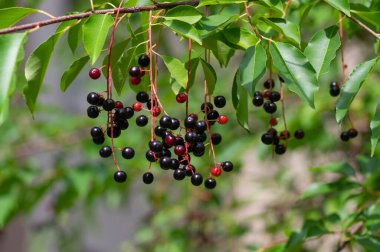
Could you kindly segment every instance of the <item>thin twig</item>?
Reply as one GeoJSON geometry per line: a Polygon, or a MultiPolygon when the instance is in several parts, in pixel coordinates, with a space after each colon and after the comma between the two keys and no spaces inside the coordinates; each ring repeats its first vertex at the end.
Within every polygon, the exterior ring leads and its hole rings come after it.
{"type": "Polygon", "coordinates": [[[346,17],[350,19],[364,29],[372,35],[378,40],[380,41],[380,34],[378,34],[367,26],[358,20],[351,16],[352,17],[347,16],[346,17]]]}
{"type": "MultiPolygon", "coordinates": [[[[0,34],[6,34],[15,32],[20,31],[29,30],[57,23],[60,23],[65,21],[78,19],[83,19],[95,14],[117,14],[118,7],[113,9],[108,9],[92,11],[76,14],[61,16],[56,18],[22,25],[12,27],[4,29],[0,29],[0,34]]],[[[185,1],[173,3],[167,3],[136,7],[124,8],[120,9],[120,13],[132,13],[148,11],[154,10],[165,9],[170,9],[179,6],[183,5],[196,6],[199,4],[199,0],[195,0],[191,1],[185,1]]]]}

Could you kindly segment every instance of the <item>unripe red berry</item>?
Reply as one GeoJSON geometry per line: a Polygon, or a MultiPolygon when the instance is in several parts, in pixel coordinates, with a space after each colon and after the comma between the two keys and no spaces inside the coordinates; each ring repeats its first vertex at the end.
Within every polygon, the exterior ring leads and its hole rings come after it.
{"type": "Polygon", "coordinates": [[[123,103],[120,101],[116,101],[115,103],[115,107],[116,109],[120,109],[124,107],[123,103]]]}
{"type": "Polygon", "coordinates": [[[141,78],[139,77],[131,77],[130,79],[130,83],[133,85],[137,85],[141,83],[141,78]]]}
{"type": "Polygon", "coordinates": [[[176,147],[175,145],[174,152],[175,154],[179,156],[181,156],[185,154],[186,150],[184,146],[182,145],[177,145],[176,147]]]}
{"type": "Polygon", "coordinates": [[[214,167],[211,169],[211,173],[212,175],[217,177],[221,175],[222,171],[222,169],[218,167],[214,166],[216,167],[214,167]]]}
{"type": "Polygon", "coordinates": [[[179,103],[183,103],[187,101],[188,97],[186,93],[180,93],[176,95],[176,101],[179,103]]]}
{"type": "Polygon", "coordinates": [[[92,68],[89,72],[89,74],[90,78],[96,80],[94,79],[98,79],[101,75],[101,73],[100,69],[96,68],[92,68]]]}
{"type": "Polygon", "coordinates": [[[138,102],[135,102],[132,107],[134,111],[138,112],[141,111],[143,106],[142,103],[138,102]]]}
{"type": "Polygon", "coordinates": [[[171,147],[172,146],[176,143],[176,137],[172,135],[168,135],[164,138],[166,139],[164,140],[167,145],[171,147]]]}
{"type": "Polygon", "coordinates": [[[222,124],[226,124],[229,120],[228,117],[224,115],[220,115],[217,120],[218,123],[224,125],[222,124]]]}
{"type": "Polygon", "coordinates": [[[269,121],[269,123],[272,127],[277,125],[278,123],[278,119],[276,118],[271,118],[269,121]]]}
{"type": "Polygon", "coordinates": [[[152,111],[152,115],[155,117],[159,116],[161,113],[161,109],[160,108],[156,106],[157,107],[153,107],[152,111]]]}

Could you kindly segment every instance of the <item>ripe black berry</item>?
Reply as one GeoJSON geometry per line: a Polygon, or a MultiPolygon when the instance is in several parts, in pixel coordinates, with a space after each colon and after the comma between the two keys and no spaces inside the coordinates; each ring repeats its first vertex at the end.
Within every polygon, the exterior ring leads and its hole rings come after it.
{"type": "Polygon", "coordinates": [[[101,75],[101,73],[100,69],[96,68],[92,68],[91,70],[90,68],[89,75],[91,79],[98,79],[101,75]]]}
{"type": "Polygon", "coordinates": [[[118,138],[121,134],[121,129],[117,127],[113,127],[113,131],[112,133],[112,128],[110,126],[107,130],[107,134],[111,139],[112,135],[113,132],[113,138],[118,138]]]}
{"type": "Polygon", "coordinates": [[[225,97],[221,96],[217,96],[215,97],[214,98],[214,105],[218,108],[222,108],[226,105],[226,101],[225,97]]]}
{"type": "Polygon", "coordinates": [[[103,96],[101,95],[99,95],[99,100],[97,104],[96,105],[100,107],[103,106],[104,100],[105,100],[103,96]]]}
{"type": "Polygon", "coordinates": [[[149,162],[153,162],[157,161],[157,157],[156,157],[154,152],[149,150],[146,152],[146,158],[149,162]]]}
{"type": "Polygon", "coordinates": [[[184,139],[182,137],[178,136],[177,135],[175,144],[176,146],[179,145],[184,145],[185,143],[184,139]]]}
{"type": "Polygon", "coordinates": [[[192,131],[190,131],[186,133],[185,138],[186,142],[191,143],[197,142],[196,141],[197,137],[197,133],[192,131]]]}
{"type": "Polygon", "coordinates": [[[271,145],[272,144],[274,139],[272,135],[270,133],[266,133],[262,135],[261,140],[264,144],[269,145],[271,145]]]}
{"type": "Polygon", "coordinates": [[[122,149],[121,153],[123,158],[127,159],[131,159],[135,156],[135,152],[133,148],[130,147],[126,147],[122,149]]]}
{"type": "Polygon", "coordinates": [[[146,67],[149,66],[150,62],[150,58],[146,55],[144,54],[140,56],[138,60],[138,64],[142,67],[146,67]]]}
{"type": "Polygon", "coordinates": [[[275,149],[275,153],[281,155],[285,153],[286,151],[286,147],[284,145],[280,144],[276,145],[275,149]]]}
{"type": "Polygon", "coordinates": [[[143,127],[147,125],[148,121],[148,119],[145,115],[141,115],[136,118],[136,123],[139,127],[143,127]]]}
{"type": "Polygon", "coordinates": [[[348,130],[348,131],[350,138],[354,138],[358,136],[358,131],[356,129],[352,128],[348,130]]]}
{"type": "Polygon", "coordinates": [[[99,155],[104,158],[106,158],[112,155],[112,150],[110,146],[103,146],[99,151],[99,155]]]}
{"type": "Polygon", "coordinates": [[[136,95],[136,100],[139,102],[144,103],[148,102],[149,98],[149,95],[145,92],[142,91],[140,92],[136,95]]]}
{"type": "Polygon", "coordinates": [[[203,132],[207,130],[207,125],[205,121],[197,121],[195,127],[195,128],[199,133],[203,132]]]}
{"type": "Polygon", "coordinates": [[[225,172],[229,172],[233,170],[233,163],[230,161],[226,161],[221,163],[221,167],[225,172]]]}
{"type": "Polygon", "coordinates": [[[165,170],[167,170],[171,168],[172,166],[172,159],[170,157],[164,156],[162,158],[161,156],[159,163],[160,163],[160,167],[165,170]]]}
{"type": "Polygon", "coordinates": [[[119,120],[117,121],[116,122],[116,127],[120,129],[121,130],[126,130],[129,126],[129,124],[127,120],[119,120]]]}
{"type": "Polygon", "coordinates": [[[151,141],[150,140],[149,145],[150,150],[156,153],[161,152],[163,148],[163,143],[159,141],[151,141]]]}
{"type": "Polygon", "coordinates": [[[94,92],[90,92],[87,97],[87,102],[91,105],[97,105],[99,101],[99,96],[98,94],[94,92]]]}
{"type": "Polygon", "coordinates": [[[281,98],[281,96],[279,92],[275,91],[271,91],[269,95],[269,100],[273,102],[276,102],[280,100],[281,98]]]}
{"type": "Polygon", "coordinates": [[[154,178],[153,174],[150,172],[146,172],[145,174],[144,172],[142,179],[145,184],[151,184],[153,182],[154,178]]]}
{"type": "Polygon", "coordinates": [[[92,106],[94,105],[90,106],[89,106],[87,110],[87,114],[89,118],[97,118],[99,116],[99,112],[100,112],[97,106],[92,106]]]}
{"type": "Polygon", "coordinates": [[[130,68],[129,73],[131,77],[140,77],[141,71],[140,67],[136,66],[134,66],[130,68]]]}
{"type": "Polygon", "coordinates": [[[207,114],[207,119],[211,121],[214,121],[218,119],[219,115],[219,113],[215,110],[212,111],[207,114]]]}
{"type": "Polygon", "coordinates": [[[164,115],[165,116],[162,116],[159,122],[160,122],[160,126],[164,127],[165,128],[170,128],[170,127],[172,123],[172,118],[168,116],[164,115]]]}
{"type": "Polygon", "coordinates": [[[340,136],[341,140],[345,142],[346,142],[350,139],[350,135],[348,131],[343,131],[340,136]]]}
{"type": "Polygon", "coordinates": [[[97,127],[93,127],[91,130],[91,134],[92,138],[98,138],[103,137],[103,133],[101,129],[102,128],[97,127]]]}
{"type": "Polygon", "coordinates": [[[304,131],[301,129],[299,129],[295,131],[294,135],[296,139],[300,139],[304,138],[304,131]]]}
{"type": "Polygon", "coordinates": [[[103,109],[106,111],[110,111],[114,109],[115,107],[115,103],[113,99],[106,99],[103,103],[103,109]]]}
{"type": "Polygon", "coordinates": [[[264,101],[264,99],[261,93],[262,92],[257,92],[259,91],[255,92],[254,96],[252,101],[253,105],[259,107],[263,105],[264,101]]]}
{"type": "Polygon", "coordinates": [[[177,180],[182,180],[184,179],[186,175],[185,170],[179,168],[175,170],[173,174],[174,179],[177,180]]]}
{"type": "Polygon", "coordinates": [[[205,149],[205,145],[203,143],[199,142],[195,143],[194,142],[193,148],[194,156],[197,153],[204,153],[205,149]]]}
{"type": "Polygon", "coordinates": [[[201,110],[203,113],[208,112],[213,110],[213,106],[212,103],[208,102],[206,104],[207,109],[205,109],[205,104],[204,102],[201,106],[201,110]]]}
{"type": "Polygon", "coordinates": [[[172,160],[171,158],[171,169],[175,170],[179,168],[180,164],[179,160],[175,159],[174,157],[172,160]]]}
{"type": "Polygon", "coordinates": [[[336,86],[332,86],[331,88],[330,86],[330,95],[334,97],[339,96],[340,92],[340,87],[336,86]]]}
{"type": "Polygon", "coordinates": [[[205,180],[204,184],[206,188],[211,189],[215,188],[216,186],[216,180],[212,178],[209,178],[205,180]]]}
{"type": "Polygon", "coordinates": [[[97,138],[93,138],[93,142],[98,145],[100,145],[104,143],[105,141],[105,140],[104,136],[97,138]]]}
{"type": "Polygon", "coordinates": [[[264,88],[269,89],[274,88],[275,84],[273,79],[270,79],[266,80],[263,84],[264,88]]]}
{"type": "Polygon", "coordinates": [[[215,145],[216,145],[220,144],[222,140],[222,136],[218,133],[213,133],[211,136],[212,143],[215,145]]]}
{"type": "Polygon", "coordinates": [[[118,171],[114,173],[114,180],[119,183],[121,183],[125,182],[127,178],[127,174],[123,171],[118,171]]]}
{"type": "Polygon", "coordinates": [[[198,186],[202,184],[203,183],[203,179],[202,175],[198,173],[194,173],[191,178],[191,182],[194,186],[198,186]]]}
{"type": "Polygon", "coordinates": [[[189,164],[186,164],[185,168],[185,172],[186,176],[190,176],[189,177],[193,175],[194,173],[195,175],[196,170],[194,166],[189,164]]]}
{"type": "Polygon", "coordinates": [[[195,118],[191,116],[187,116],[189,117],[186,117],[184,124],[186,128],[190,128],[191,129],[195,128],[196,122],[197,122],[195,118]]]}
{"type": "Polygon", "coordinates": [[[178,119],[174,118],[172,118],[170,128],[172,130],[176,130],[180,127],[180,123],[178,119]]]}
{"type": "Polygon", "coordinates": [[[158,136],[162,137],[164,133],[166,130],[163,126],[156,126],[154,130],[155,135],[158,136]]]}
{"type": "Polygon", "coordinates": [[[277,107],[276,104],[270,101],[266,101],[263,106],[265,111],[270,114],[272,114],[276,112],[277,111],[277,107]]]}

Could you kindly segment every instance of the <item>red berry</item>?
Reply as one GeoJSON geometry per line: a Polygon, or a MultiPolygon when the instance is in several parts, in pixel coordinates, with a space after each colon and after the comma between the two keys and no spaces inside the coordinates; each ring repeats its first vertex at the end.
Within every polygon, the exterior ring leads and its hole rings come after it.
{"type": "Polygon", "coordinates": [[[130,83],[133,85],[137,85],[141,83],[141,78],[139,77],[131,77],[130,79],[130,83]]]}
{"type": "Polygon", "coordinates": [[[177,93],[176,100],[178,103],[183,103],[187,101],[188,97],[186,93],[179,93],[178,95],[177,93]]]}
{"type": "Polygon", "coordinates": [[[99,78],[101,75],[101,71],[97,68],[92,68],[89,72],[89,74],[90,78],[94,79],[94,80],[99,78]]]}
{"type": "Polygon", "coordinates": [[[222,125],[227,123],[229,121],[228,117],[224,115],[220,115],[217,120],[219,124],[223,124],[222,125]]]}
{"type": "Polygon", "coordinates": [[[277,125],[278,123],[278,119],[276,118],[271,118],[269,121],[269,123],[272,127],[277,125]]]}
{"type": "Polygon", "coordinates": [[[152,115],[155,117],[159,116],[161,112],[161,109],[158,107],[153,107],[152,111],[152,115]]]}
{"type": "Polygon", "coordinates": [[[120,109],[124,107],[123,103],[120,101],[116,101],[115,103],[115,107],[116,109],[120,109]]]}
{"type": "Polygon", "coordinates": [[[217,177],[221,175],[222,171],[222,169],[218,167],[214,166],[216,167],[214,167],[211,169],[211,173],[212,175],[217,177]]]}
{"type": "Polygon", "coordinates": [[[181,156],[185,154],[186,150],[184,146],[182,145],[177,145],[176,147],[175,145],[174,152],[175,154],[179,156],[181,156]]]}
{"type": "Polygon", "coordinates": [[[132,107],[134,111],[138,112],[141,111],[143,106],[142,103],[138,102],[135,102],[132,107]]]}
{"type": "Polygon", "coordinates": [[[263,98],[268,99],[271,92],[271,91],[267,89],[263,91],[263,98]]]}
{"type": "Polygon", "coordinates": [[[171,147],[172,146],[176,143],[176,137],[172,135],[167,135],[165,138],[165,143],[169,146],[171,147]]]}
{"type": "Polygon", "coordinates": [[[146,71],[145,70],[141,70],[140,73],[140,78],[144,76],[146,71]]]}
{"type": "Polygon", "coordinates": [[[197,121],[198,119],[198,115],[194,113],[190,114],[189,116],[193,118],[197,121]]]}

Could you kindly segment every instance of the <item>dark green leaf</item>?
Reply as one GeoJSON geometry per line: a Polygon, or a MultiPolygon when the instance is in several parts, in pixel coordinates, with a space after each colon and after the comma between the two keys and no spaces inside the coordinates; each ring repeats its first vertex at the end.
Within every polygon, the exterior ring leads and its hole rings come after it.
{"type": "Polygon", "coordinates": [[[270,44],[270,50],[272,57],[274,66],[279,70],[279,73],[284,80],[289,89],[294,92],[304,101],[314,108],[314,96],[318,88],[318,84],[315,71],[304,55],[298,49],[291,45],[279,42],[275,42],[270,44]]]}
{"type": "Polygon", "coordinates": [[[317,74],[317,78],[324,74],[328,72],[331,63],[335,58],[337,54],[338,48],[339,50],[341,44],[339,35],[338,31],[338,27],[334,26],[330,27],[316,33],[310,41],[307,46],[304,52],[305,56],[307,57],[314,68],[317,74]]]}
{"type": "Polygon", "coordinates": [[[198,22],[202,17],[202,13],[200,12],[195,8],[191,6],[178,6],[174,8],[169,10],[166,14],[164,18],[166,19],[164,20],[177,20],[185,22],[190,24],[194,24],[198,22]]]}
{"type": "Polygon", "coordinates": [[[75,52],[79,45],[82,39],[82,22],[81,22],[76,25],[70,28],[70,29],[68,32],[68,38],[67,36],[69,46],[73,54],[75,52]]]}
{"type": "Polygon", "coordinates": [[[248,131],[250,131],[248,123],[248,100],[249,96],[248,95],[248,91],[244,88],[242,86],[240,80],[240,72],[238,69],[235,76],[234,81],[236,84],[236,95],[235,99],[237,100],[236,113],[237,119],[239,123],[242,127],[248,131]]]}
{"type": "Polygon", "coordinates": [[[1,195],[0,198],[0,228],[2,229],[8,221],[10,216],[14,210],[15,211],[17,208],[18,202],[18,198],[17,194],[13,193],[7,193],[9,194],[1,195]]]}
{"type": "Polygon", "coordinates": [[[264,48],[260,45],[250,47],[246,50],[242,60],[239,67],[240,77],[240,83],[249,93],[252,96],[255,89],[256,85],[266,72],[266,66],[267,56],[264,48]]]}
{"type": "Polygon", "coordinates": [[[380,237],[373,236],[367,235],[354,235],[353,237],[355,241],[363,247],[365,252],[376,252],[380,251],[380,237]]]}
{"type": "Polygon", "coordinates": [[[343,12],[345,15],[350,16],[350,5],[349,0],[325,0],[326,2],[336,9],[343,12]]]}
{"type": "Polygon", "coordinates": [[[202,59],[200,57],[202,67],[203,69],[205,79],[207,83],[207,87],[208,95],[212,95],[214,91],[216,82],[217,80],[217,76],[215,71],[213,67],[208,63],[202,59]]]}
{"type": "Polygon", "coordinates": [[[12,95],[14,88],[11,87],[14,85],[15,79],[14,75],[17,69],[18,62],[20,61],[19,55],[23,56],[23,46],[26,40],[26,33],[19,33],[15,34],[1,35],[0,38],[0,126],[6,119],[8,114],[9,106],[9,100],[12,95]]]}
{"type": "Polygon", "coordinates": [[[88,55],[83,57],[73,62],[71,66],[65,71],[61,79],[60,86],[61,89],[64,93],[81,71],[83,68],[87,63],[89,59],[88,55]]]}
{"type": "Polygon", "coordinates": [[[100,55],[106,40],[108,32],[110,28],[114,23],[114,19],[109,15],[91,15],[88,19],[83,26],[83,39],[84,47],[91,60],[91,64],[94,64],[100,55]]]}
{"type": "Polygon", "coordinates": [[[280,18],[262,18],[263,21],[269,25],[275,30],[280,33],[291,42],[298,47],[300,46],[300,40],[301,42],[300,35],[300,31],[298,25],[288,20],[280,18]]]}
{"type": "Polygon", "coordinates": [[[5,28],[7,28],[15,24],[27,16],[33,13],[38,12],[38,10],[29,8],[16,7],[12,7],[10,8],[0,9],[0,29],[5,28]]]}
{"type": "Polygon", "coordinates": [[[374,155],[377,144],[380,137],[380,101],[377,105],[375,114],[370,124],[371,132],[371,156],[373,156],[374,155]]]}
{"type": "Polygon", "coordinates": [[[348,163],[344,162],[340,162],[338,163],[331,163],[324,166],[312,168],[313,171],[318,172],[326,172],[339,173],[348,176],[354,176],[355,174],[355,172],[353,168],[348,163]]]}
{"type": "Polygon", "coordinates": [[[256,35],[252,33],[248,30],[240,27],[241,28],[232,28],[224,29],[222,32],[223,35],[228,42],[237,46],[240,48],[246,49],[254,45],[259,41],[256,35]]]}
{"type": "Polygon", "coordinates": [[[246,2],[246,0],[200,0],[200,2],[198,6],[199,7],[208,5],[212,5],[227,4],[234,4],[246,2]]]}
{"type": "Polygon", "coordinates": [[[355,68],[350,75],[348,79],[344,84],[342,88],[342,92],[336,103],[336,120],[340,125],[347,114],[349,107],[365,81],[367,77],[372,71],[379,58],[376,58],[363,63],[362,63],[355,67],[355,68]]]}

